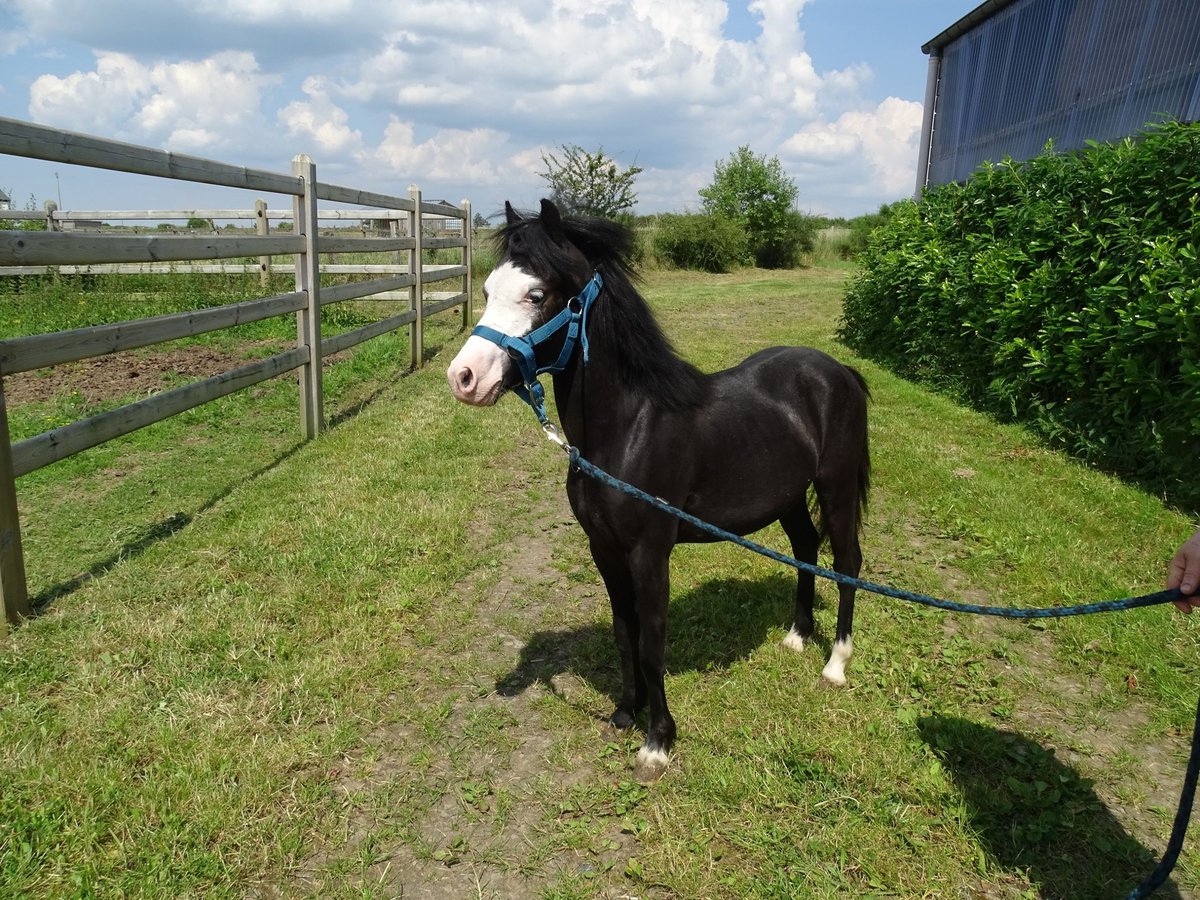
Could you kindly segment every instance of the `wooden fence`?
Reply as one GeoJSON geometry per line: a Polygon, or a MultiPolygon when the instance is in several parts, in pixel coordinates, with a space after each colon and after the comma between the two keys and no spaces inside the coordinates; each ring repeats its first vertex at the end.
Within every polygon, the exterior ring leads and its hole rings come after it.
{"type": "Polygon", "coordinates": [[[209,271],[261,273],[265,282],[270,270],[294,272],[294,291],[244,302],[74,330],[0,340],[0,588],[5,612],[0,631],[32,614],[25,574],[15,480],[20,476],[111,439],[292,370],[298,370],[301,430],[307,440],[324,429],[321,359],[407,325],[410,330],[413,368],[422,365],[425,317],[460,307],[464,326],[471,322],[471,207],[465,199],[461,206],[425,202],[415,185],[405,198],[318,182],[313,160],[297,155],[288,174],[251,169],[55,129],[0,117],[0,153],[137,174],[291,196],[291,210],[271,210],[259,199],[254,210],[125,211],[47,212],[0,211],[0,220],[47,219],[48,231],[0,230],[0,275],[43,272],[49,268],[65,273],[209,271]],[[4,376],[197,335],[290,313],[297,317],[297,347],[224,373],[155,395],[11,444],[3,385],[4,376]],[[84,220],[95,223],[138,218],[256,219],[256,233],[235,236],[108,233],[61,227],[62,222],[84,220]],[[358,298],[409,300],[407,311],[322,340],[321,307],[358,298]],[[390,222],[388,236],[320,235],[321,220],[390,222]],[[376,253],[391,255],[380,265],[338,265],[321,261],[323,254],[376,253]],[[461,220],[458,237],[426,237],[421,224],[427,218],[461,220]],[[422,253],[434,248],[456,248],[462,252],[460,264],[425,265],[422,253]],[[321,274],[349,271],[374,277],[335,286],[321,286],[321,274]],[[270,233],[270,219],[289,219],[291,233],[270,233]],[[454,291],[427,291],[426,284],[455,280],[454,291]],[[292,266],[272,265],[271,256],[293,255],[292,266]],[[322,209],[317,201],[349,205],[360,209],[322,209]],[[251,258],[259,262],[210,262],[251,258]]]}

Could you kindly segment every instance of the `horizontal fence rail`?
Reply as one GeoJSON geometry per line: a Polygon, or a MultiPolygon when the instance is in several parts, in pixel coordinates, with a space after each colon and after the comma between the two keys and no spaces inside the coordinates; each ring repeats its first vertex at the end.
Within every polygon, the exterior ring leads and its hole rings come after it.
{"type": "Polygon", "coordinates": [[[322,359],[401,328],[409,328],[413,368],[422,365],[424,318],[460,307],[464,326],[471,322],[471,205],[426,201],[414,185],[403,197],[319,182],[312,159],[297,155],[289,174],[258,170],[0,118],[0,153],[182,181],[290,195],[291,208],[272,208],[261,198],[246,208],[152,210],[61,210],[51,201],[44,210],[0,210],[0,243],[0,276],[155,274],[258,274],[265,288],[273,275],[292,275],[296,289],[253,300],[111,324],[0,340],[0,587],[5,611],[0,631],[32,614],[25,574],[15,479],[83,450],[290,371],[298,372],[301,431],[307,440],[324,429],[322,359]],[[246,365],[73,422],[13,444],[9,433],[4,377],[207,333],[283,315],[297,317],[297,347],[246,365]],[[408,301],[408,310],[328,338],[321,337],[321,308],[350,300],[408,301]],[[429,264],[423,257],[428,250],[460,250],[461,263],[429,264]],[[221,233],[217,221],[253,222],[238,234],[221,233]],[[350,254],[380,254],[380,263],[354,263],[337,258],[350,254]],[[210,227],[164,235],[176,220],[210,227]],[[364,280],[322,285],[322,276],[371,276],[364,280]],[[355,205],[363,209],[320,209],[318,201],[355,205]],[[148,229],[121,223],[133,222],[160,223],[148,229]],[[447,281],[452,290],[428,290],[447,281]]]}

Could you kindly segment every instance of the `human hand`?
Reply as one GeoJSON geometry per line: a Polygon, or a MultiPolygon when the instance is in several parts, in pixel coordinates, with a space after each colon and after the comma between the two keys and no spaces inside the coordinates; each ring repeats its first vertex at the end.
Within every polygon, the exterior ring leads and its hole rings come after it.
{"type": "Polygon", "coordinates": [[[1166,589],[1179,588],[1184,595],[1183,599],[1174,602],[1183,613],[1190,613],[1193,607],[1200,607],[1200,595],[1196,592],[1200,584],[1200,528],[1181,546],[1169,565],[1166,589]]]}

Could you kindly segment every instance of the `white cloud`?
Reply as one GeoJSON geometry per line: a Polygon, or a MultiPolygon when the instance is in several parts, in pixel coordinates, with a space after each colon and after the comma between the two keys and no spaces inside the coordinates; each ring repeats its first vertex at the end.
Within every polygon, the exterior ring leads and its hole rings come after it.
{"type": "Polygon", "coordinates": [[[277,79],[260,74],[252,53],[228,50],[204,60],[146,65],[123,53],[98,53],[94,71],[73,73],[64,77],[43,74],[31,85],[29,112],[36,121],[75,130],[93,131],[134,140],[160,142],[171,149],[185,152],[208,151],[251,143],[256,139],[250,132],[261,127],[260,101],[263,89],[277,79]]]}
{"type": "MultiPolygon", "coordinates": [[[[896,195],[908,191],[921,107],[905,100],[865,100],[875,73],[861,61],[819,71],[807,49],[803,15],[809,0],[749,0],[747,11],[760,25],[753,40],[726,37],[727,0],[403,0],[197,0],[191,5],[129,0],[116,13],[88,0],[14,0],[25,28],[43,46],[94,46],[94,62],[29,79],[29,115],[41,122],[189,152],[277,162],[308,151],[322,169],[382,190],[420,182],[537,192],[541,149],[567,143],[603,148],[623,163],[645,166],[638,183],[643,209],[688,207],[711,174],[713,163],[744,143],[760,154],[779,155],[807,194],[804,179],[819,169],[822,188],[833,183],[828,172],[837,167],[857,191],[896,195]]],[[[23,89],[10,83],[0,101],[23,89]]]]}
{"type": "Polygon", "coordinates": [[[284,126],[289,137],[312,140],[318,153],[340,157],[360,153],[362,146],[362,131],[348,127],[349,117],[345,110],[330,101],[323,79],[316,77],[305,78],[302,89],[308,99],[301,101],[293,101],[278,112],[278,121],[284,126]]]}
{"type": "Polygon", "coordinates": [[[77,72],[62,78],[51,75],[43,75],[34,81],[30,90],[29,113],[35,121],[74,130],[112,133],[114,124],[125,122],[135,114],[141,100],[151,91],[148,71],[133,58],[122,54],[100,54],[97,59],[95,71],[77,72]]]}
{"type": "Polygon", "coordinates": [[[922,118],[922,104],[889,96],[872,110],[846,112],[833,122],[817,121],[806,125],[781,144],[780,154],[783,161],[797,167],[837,168],[842,174],[841,180],[852,194],[862,195],[864,186],[875,192],[895,198],[911,190],[915,183],[915,171],[922,118]]]}
{"type": "Polygon", "coordinates": [[[440,129],[423,141],[416,140],[413,124],[392,118],[385,131],[383,140],[370,159],[384,167],[389,174],[402,178],[418,172],[431,181],[456,181],[477,186],[498,185],[506,178],[512,178],[523,173],[514,170],[514,162],[503,154],[514,153],[504,134],[485,128],[469,129],[440,129]]]}

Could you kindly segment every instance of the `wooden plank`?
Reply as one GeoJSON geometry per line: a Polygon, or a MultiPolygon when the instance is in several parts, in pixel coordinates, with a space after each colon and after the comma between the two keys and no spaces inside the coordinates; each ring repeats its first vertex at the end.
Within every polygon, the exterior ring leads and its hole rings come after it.
{"type": "Polygon", "coordinates": [[[33,124],[0,116],[0,153],[90,167],[254,190],[296,195],[304,190],[298,177],[232,165],[205,159],[33,124]]]}
{"type": "Polygon", "coordinates": [[[323,208],[318,210],[318,219],[323,220],[406,220],[408,216],[408,211],[389,209],[333,209],[323,208]]]}
{"type": "Polygon", "coordinates": [[[464,216],[464,211],[458,207],[452,204],[439,202],[421,202],[421,213],[443,218],[451,218],[462,219],[464,216]]]}
{"type": "Polygon", "coordinates": [[[416,284],[416,277],[412,274],[403,274],[388,278],[374,279],[367,281],[357,282],[321,288],[321,299],[322,305],[365,297],[384,291],[398,290],[416,284]]]}
{"type": "Polygon", "coordinates": [[[0,593],[5,614],[0,619],[0,638],[6,633],[10,624],[15,625],[32,614],[28,593],[21,538],[13,462],[13,449],[10,443],[6,404],[2,384],[0,384],[0,593]]]}
{"type": "Polygon", "coordinates": [[[321,273],[326,274],[407,274],[407,269],[405,265],[387,264],[336,264],[329,263],[321,265],[321,273]]]}
{"type": "Polygon", "coordinates": [[[378,193],[366,191],[325,183],[317,183],[316,188],[316,195],[319,199],[334,202],[343,202],[365,206],[373,206],[392,209],[409,211],[413,209],[413,203],[410,199],[378,193]]]}
{"type": "Polygon", "coordinates": [[[267,237],[176,236],[137,235],[133,236],[48,232],[0,232],[0,265],[49,265],[197,260],[295,253],[304,247],[304,239],[298,235],[267,237]]]}
{"type": "Polygon", "coordinates": [[[422,273],[422,277],[425,282],[430,282],[446,280],[452,278],[460,277],[467,274],[467,268],[462,265],[437,265],[433,266],[424,266],[422,273]]]}
{"type": "MultiPolygon", "coordinates": [[[[23,267],[27,269],[38,269],[41,273],[56,272],[61,275],[159,274],[163,275],[184,274],[252,274],[260,272],[260,264],[201,264],[182,262],[184,263],[151,263],[75,265],[36,267],[23,267]]],[[[0,274],[8,274],[10,270],[0,268],[0,274]]],[[[291,271],[285,267],[282,271],[291,271]]]]}
{"type": "Polygon", "coordinates": [[[466,242],[463,252],[462,261],[465,269],[463,289],[467,297],[462,310],[462,326],[464,330],[471,328],[474,323],[473,294],[473,254],[474,232],[471,202],[467,199],[463,199],[462,204],[464,212],[464,234],[466,242]]]}
{"type": "Polygon", "coordinates": [[[410,309],[415,313],[410,328],[411,366],[414,370],[422,368],[424,361],[423,285],[423,237],[421,223],[422,194],[417,185],[409,185],[409,193],[413,203],[413,212],[409,221],[409,233],[415,240],[415,244],[409,255],[409,271],[415,275],[414,283],[410,289],[410,309]]]}
{"type": "Polygon", "coordinates": [[[157,394],[151,397],[69,424],[18,443],[12,447],[14,475],[18,477],[84,450],[236,391],[300,367],[308,362],[308,350],[298,347],[208,379],[157,394]]]}
{"type": "Polygon", "coordinates": [[[409,237],[387,238],[346,238],[321,236],[318,241],[319,253],[386,252],[412,249],[415,240],[409,237]]]}
{"type": "Polygon", "coordinates": [[[304,307],[305,295],[299,291],[267,298],[205,309],[180,312],[144,319],[9,339],[0,341],[0,374],[11,374],[113,353],[205,333],[296,311],[304,307]]]}
{"type": "Polygon", "coordinates": [[[423,248],[428,249],[459,248],[465,248],[467,244],[466,238],[444,237],[435,237],[431,238],[426,238],[423,242],[423,248]]]}
{"type": "MultiPolygon", "coordinates": [[[[432,303],[426,302],[423,307],[423,315],[426,317],[434,315],[462,304],[465,300],[465,293],[457,293],[448,297],[444,297],[432,303]]],[[[427,299],[430,295],[426,294],[427,299]]]]}
{"type": "MultiPolygon", "coordinates": [[[[255,209],[193,209],[191,210],[80,210],[56,211],[52,217],[57,220],[70,220],[79,219],[95,221],[184,220],[193,218],[214,219],[256,219],[255,209]]],[[[282,213],[290,218],[292,212],[288,211],[282,213]]]]}
{"type": "Polygon", "coordinates": [[[324,429],[321,336],[321,293],[317,229],[317,189],[316,168],[312,159],[303,153],[293,159],[292,172],[299,177],[306,188],[303,194],[293,198],[295,230],[303,242],[295,258],[295,290],[305,293],[306,305],[296,313],[298,346],[307,349],[307,361],[299,371],[299,385],[302,432],[306,439],[313,439],[324,429]]]}
{"type": "Polygon", "coordinates": [[[332,337],[326,338],[323,343],[323,352],[325,356],[350,348],[370,339],[395,330],[416,320],[416,312],[409,310],[402,313],[332,337]]]}
{"type": "MultiPolygon", "coordinates": [[[[258,199],[255,205],[255,233],[260,237],[265,237],[269,235],[269,220],[267,216],[267,205],[264,200],[258,199]]],[[[259,274],[260,286],[264,289],[269,287],[271,272],[271,257],[267,255],[259,255],[259,274]]]]}

